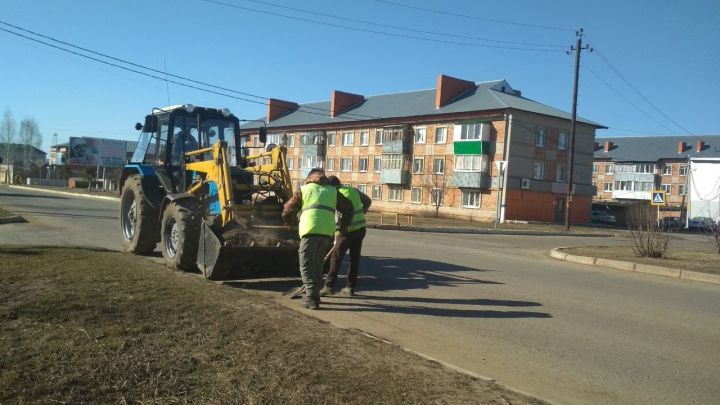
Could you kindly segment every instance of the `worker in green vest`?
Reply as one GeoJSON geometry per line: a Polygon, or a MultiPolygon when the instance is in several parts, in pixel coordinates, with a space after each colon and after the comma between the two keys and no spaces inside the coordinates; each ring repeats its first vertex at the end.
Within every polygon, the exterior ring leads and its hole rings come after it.
{"type": "Polygon", "coordinates": [[[322,285],[322,271],[325,254],[329,249],[336,231],[335,213],[339,211],[339,234],[346,234],[353,216],[352,203],[332,186],[322,169],[312,169],[308,175],[305,183],[284,206],[282,217],[286,224],[293,224],[299,212],[299,234],[301,238],[299,252],[300,271],[304,286],[305,294],[302,304],[304,308],[319,309],[320,299],[319,291],[322,285]]]}
{"type": "Polygon", "coordinates": [[[331,185],[337,188],[339,193],[351,201],[353,208],[353,215],[351,223],[346,233],[341,233],[336,236],[334,247],[330,255],[330,264],[324,287],[320,292],[321,296],[334,295],[333,287],[337,278],[338,272],[346,252],[350,250],[350,264],[346,279],[346,287],[342,289],[341,293],[347,296],[353,296],[357,285],[362,245],[366,232],[366,220],[364,215],[368,210],[372,202],[369,197],[355,188],[348,186],[342,186],[339,179],[335,176],[329,176],[329,181],[331,185]]]}

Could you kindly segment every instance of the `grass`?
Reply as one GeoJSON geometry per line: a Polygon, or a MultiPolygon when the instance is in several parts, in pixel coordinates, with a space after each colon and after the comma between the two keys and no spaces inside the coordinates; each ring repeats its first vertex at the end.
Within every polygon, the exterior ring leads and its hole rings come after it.
{"type": "Polygon", "coordinates": [[[295,404],[338,403],[503,403],[524,404],[540,402],[507,390],[495,384],[449,371],[442,366],[353,331],[340,329],[285,307],[264,296],[179,273],[139,257],[119,253],[58,248],[0,247],[0,403],[129,403],[272,403],[295,404]]]}
{"type": "Polygon", "coordinates": [[[0,207],[0,218],[7,218],[15,216],[15,214],[0,207]]]}
{"type": "Polygon", "coordinates": [[[710,249],[698,250],[700,249],[674,249],[670,248],[664,258],[640,258],[634,254],[631,247],[606,247],[580,247],[566,248],[561,251],[575,255],[596,257],[600,258],[633,262],[637,263],[667,267],[702,272],[712,274],[720,274],[720,254],[710,249]]]}

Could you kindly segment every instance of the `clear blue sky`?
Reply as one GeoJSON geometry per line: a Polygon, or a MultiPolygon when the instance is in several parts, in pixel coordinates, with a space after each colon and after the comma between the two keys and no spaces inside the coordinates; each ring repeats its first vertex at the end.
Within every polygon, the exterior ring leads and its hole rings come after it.
{"type": "MultiPolygon", "coordinates": [[[[249,93],[303,103],[327,100],[334,89],[369,95],[433,88],[439,73],[474,81],[505,79],[528,98],[571,111],[573,57],[564,53],[565,47],[557,52],[522,51],[418,40],[339,28],[195,0],[136,0],[114,1],[80,0],[4,0],[0,20],[96,51],[176,74],[249,93]]],[[[584,54],[578,111],[581,116],[611,127],[598,132],[599,136],[658,134],[719,134],[720,88],[720,0],[676,2],[667,0],[609,1],[524,1],[397,0],[393,2],[482,18],[508,21],[520,24],[505,24],[405,8],[375,0],[262,0],[265,2],[376,23],[455,35],[439,36],[351,22],[245,0],[217,0],[226,4],[369,30],[440,39],[449,42],[482,43],[465,37],[570,46],[575,40],[574,28],[583,27],[595,53],[584,54]],[[642,111],[637,109],[590,72],[589,68],[642,111]],[[643,95],[638,95],[615,73],[610,64],[643,95]],[[533,28],[526,24],[568,28],[572,30],[533,28]],[[667,118],[646,102],[643,97],[665,114],[667,118]]],[[[168,90],[165,83],[80,58],[0,31],[0,109],[10,108],[17,121],[28,115],[36,117],[44,136],[43,149],[48,149],[54,131],[61,143],[71,136],[92,136],[134,140],[138,134],[131,127],[154,107],[168,105],[168,90]]],[[[254,118],[264,115],[266,107],[168,84],[170,104],[188,103],[229,108],[241,118],[254,118]]]]}

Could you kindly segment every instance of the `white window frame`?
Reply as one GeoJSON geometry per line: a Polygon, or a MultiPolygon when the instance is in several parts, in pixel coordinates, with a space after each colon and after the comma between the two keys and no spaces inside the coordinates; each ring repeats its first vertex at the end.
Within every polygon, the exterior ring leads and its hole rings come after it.
{"type": "Polygon", "coordinates": [[[362,193],[365,194],[367,194],[367,184],[358,184],[357,186],[357,190],[362,193]]]}
{"type": "Polygon", "coordinates": [[[354,146],[354,132],[352,131],[346,131],[342,133],[342,146],[354,146]]]}
{"type": "Polygon", "coordinates": [[[536,133],[535,136],[535,146],[538,147],[545,147],[547,142],[547,130],[543,128],[538,128],[536,133]]]}
{"type": "Polygon", "coordinates": [[[435,143],[438,144],[443,144],[447,143],[447,134],[448,130],[446,126],[440,126],[435,128],[435,143]],[[443,136],[442,135],[442,140],[440,140],[438,135],[442,132],[443,136]]]}
{"type": "Polygon", "coordinates": [[[614,164],[607,164],[606,166],[605,164],[604,174],[614,174],[614,164]]]}
{"type": "Polygon", "coordinates": [[[372,194],[371,198],[377,200],[381,200],[382,198],[382,185],[373,185],[372,188],[372,194]]]}
{"type": "Polygon", "coordinates": [[[421,204],[422,202],[422,188],[418,187],[412,187],[411,190],[411,203],[416,204],[421,204]]]}
{"type": "Polygon", "coordinates": [[[569,136],[568,132],[560,131],[558,137],[558,149],[561,150],[567,150],[569,143],[569,136]],[[563,141],[564,138],[564,143],[563,141]]]}
{"type": "Polygon", "coordinates": [[[401,202],[403,201],[404,193],[404,189],[399,185],[388,185],[388,201],[397,202],[401,202]]]}
{"type": "Polygon", "coordinates": [[[415,134],[414,135],[414,143],[419,144],[426,144],[427,128],[423,126],[421,127],[415,127],[414,130],[415,134]]]}
{"type": "Polygon", "coordinates": [[[592,174],[593,173],[598,173],[599,171],[599,165],[595,164],[593,164],[592,174]]]}
{"type": "Polygon", "coordinates": [[[374,140],[376,145],[382,145],[383,143],[383,130],[379,128],[375,130],[375,140],[374,140]]]}
{"type": "Polygon", "coordinates": [[[438,201],[443,199],[443,193],[444,195],[443,189],[439,188],[431,188],[430,191],[430,202],[432,206],[436,206],[438,205],[438,201]]]}
{"type": "Polygon", "coordinates": [[[688,165],[680,165],[679,174],[681,176],[686,176],[687,174],[688,169],[688,165]]]}
{"type": "Polygon", "coordinates": [[[289,170],[293,170],[294,166],[294,158],[290,157],[288,158],[287,159],[287,165],[289,170]]]}
{"type": "Polygon", "coordinates": [[[533,165],[533,170],[532,177],[533,179],[542,180],[544,179],[544,170],[545,166],[544,162],[534,162],[533,165]]]}
{"type": "Polygon", "coordinates": [[[665,191],[665,195],[672,195],[672,185],[670,184],[661,184],[661,188],[665,191]]]}
{"type": "Polygon", "coordinates": [[[326,159],[326,170],[329,171],[335,171],[335,159],[331,157],[326,159]]]}
{"type": "Polygon", "coordinates": [[[373,171],[376,172],[380,172],[382,169],[382,157],[380,156],[374,156],[373,159],[373,171]]]}
{"type": "Polygon", "coordinates": [[[403,154],[382,154],[382,170],[402,170],[403,166],[403,154]]]}
{"type": "Polygon", "coordinates": [[[367,172],[368,170],[368,157],[366,156],[359,158],[359,166],[358,168],[359,172],[367,172]]]}
{"type": "Polygon", "coordinates": [[[340,160],[340,171],[343,172],[352,172],[352,161],[353,161],[352,157],[341,157],[340,160]]]}
{"type": "Polygon", "coordinates": [[[669,164],[665,164],[663,168],[663,175],[672,175],[672,166],[669,164]]]}
{"type": "Polygon", "coordinates": [[[480,172],[482,168],[482,155],[455,155],[454,172],[480,172]]]}
{"type": "Polygon", "coordinates": [[[476,209],[480,208],[482,196],[480,190],[463,189],[461,195],[461,204],[463,208],[471,208],[476,209]]]}
{"type": "Polygon", "coordinates": [[[687,192],[686,187],[684,184],[680,184],[679,186],[678,184],[678,195],[686,195],[687,192]]]}
{"type": "Polygon", "coordinates": [[[614,188],[614,184],[611,182],[605,182],[604,185],[603,191],[606,192],[612,192],[614,188]]]}
{"type": "Polygon", "coordinates": [[[415,157],[417,158],[413,158],[413,167],[412,165],[413,170],[413,174],[423,174],[424,172],[424,161],[425,161],[424,157],[415,157]],[[419,161],[419,167],[415,166],[419,161]]]}
{"type": "Polygon", "coordinates": [[[369,142],[369,130],[361,130],[360,135],[360,146],[367,146],[369,142]]]}
{"type": "Polygon", "coordinates": [[[459,140],[481,140],[482,128],[483,122],[477,122],[475,123],[470,123],[462,124],[461,128],[461,132],[459,135],[459,140]]]}
{"type": "Polygon", "coordinates": [[[433,161],[433,166],[432,168],[433,174],[444,174],[445,158],[434,158],[433,161]],[[438,161],[441,162],[440,167],[441,171],[440,169],[438,172],[436,164],[438,161]]]}
{"type": "Polygon", "coordinates": [[[328,132],[327,135],[327,145],[332,147],[336,146],[336,132],[328,132]]]}

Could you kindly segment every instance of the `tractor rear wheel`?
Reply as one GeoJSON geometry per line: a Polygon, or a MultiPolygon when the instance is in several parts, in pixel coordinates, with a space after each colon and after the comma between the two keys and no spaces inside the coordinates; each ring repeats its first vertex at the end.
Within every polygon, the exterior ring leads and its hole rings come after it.
{"type": "Polygon", "coordinates": [[[139,255],[151,253],[154,250],[157,243],[158,221],[158,211],[145,200],[141,184],[141,177],[138,175],[132,175],[127,178],[123,186],[121,197],[120,220],[122,239],[122,249],[127,252],[139,255]]]}
{"type": "Polygon", "coordinates": [[[196,262],[200,235],[201,216],[199,214],[197,203],[192,200],[182,200],[169,203],[163,214],[161,229],[161,239],[162,253],[168,267],[189,271],[197,270],[196,262]]]}

